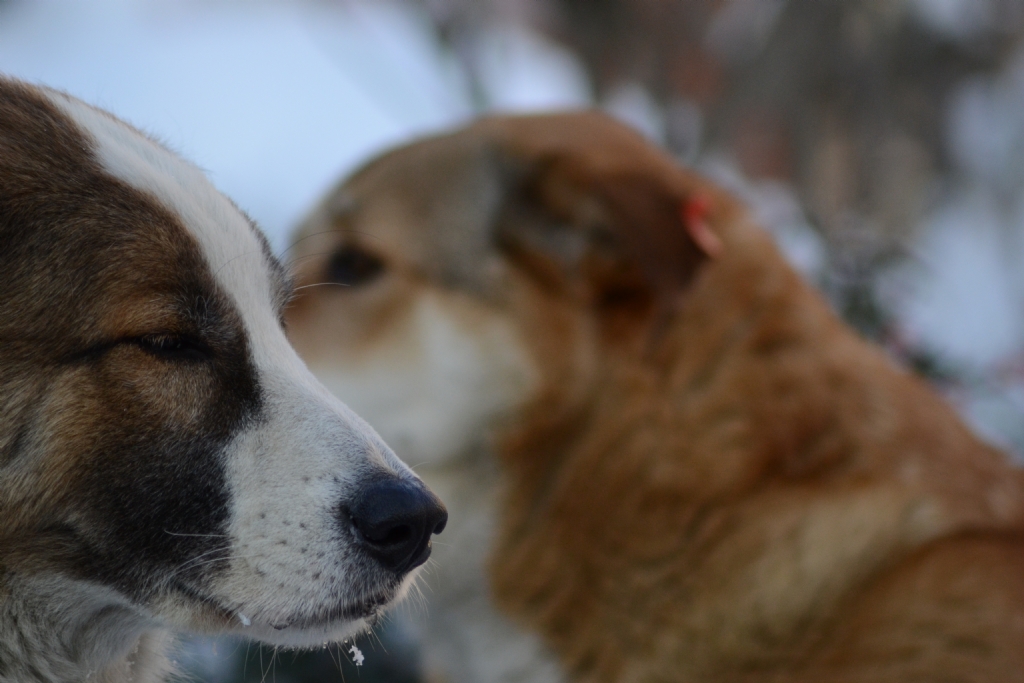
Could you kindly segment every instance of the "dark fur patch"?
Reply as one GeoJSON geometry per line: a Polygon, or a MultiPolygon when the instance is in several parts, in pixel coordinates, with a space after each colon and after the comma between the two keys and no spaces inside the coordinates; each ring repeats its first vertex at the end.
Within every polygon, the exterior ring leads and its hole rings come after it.
{"type": "Polygon", "coordinates": [[[177,218],[147,195],[104,173],[92,155],[89,140],[46,97],[29,87],[0,78],[0,304],[0,520],[0,571],[20,562],[54,569],[113,586],[141,600],[172,578],[198,579],[222,557],[229,502],[221,451],[247,421],[259,418],[260,391],[240,318],[213,278],[197,243],[177,218]],[[202,353],[188,358],[160,356],[138,341],[159,334],[181,336],[199,343],[202,353]]]}

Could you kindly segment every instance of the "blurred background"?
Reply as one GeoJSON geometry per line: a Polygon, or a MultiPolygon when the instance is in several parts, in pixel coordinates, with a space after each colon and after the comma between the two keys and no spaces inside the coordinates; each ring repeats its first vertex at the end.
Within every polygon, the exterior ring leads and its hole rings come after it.
{"type": "MultiPolygon", "coordinates": [[[[600,106],[746,197],[796,266],[824,292],[845,319],[937,385],[984,437],[1024,459],[1024,0],[219,0],[0,0],[0,72],[63,89],[132,122],[207,170],[215,183],[259,221],[287,260],[288,232],[321,193],[371,155],[415,137],[458,125],[480,113],[600,106]]],[[[356,669],[348,644],[298,656],[232,640],[186,640],[177,656],[186,681],[418,681],[415,637],[394,623],[355,643],[367,659],[356,669]]]]}

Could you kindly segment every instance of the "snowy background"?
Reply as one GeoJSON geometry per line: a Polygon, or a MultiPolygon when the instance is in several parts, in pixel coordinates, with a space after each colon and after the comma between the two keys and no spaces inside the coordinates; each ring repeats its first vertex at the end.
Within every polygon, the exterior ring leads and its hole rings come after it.
{"type": "MultiPolygon", "coordinates": [[[[800,270],[819,285],[849,322],[936,383],[984,437],[1024,457],[1024,42],[1024,2],[1017,0],[338,0],[0,0],[0,72],[60,88],[132,122],[207,170],[216,185],[257,219],[286,258],[288,233],[319,194],[369,156],[419,135],[458,125],[480,112],[601,106],[747,196],[800,270]]],[[[195,641],[181,656],[203,681],[234,680],[249,648],[232,642],[195,641]]],[[[396,658],[416,658],[403,633],[384,633],[396,658]]],[[[406,674],[367,669],[360,680],[406,680],[406,674]]],[[[304,673],[281,666],[276,680],[302,681],[304,673]]],[[[246,680],[260,680],[261,663],[251,657],[246,680]]]]}

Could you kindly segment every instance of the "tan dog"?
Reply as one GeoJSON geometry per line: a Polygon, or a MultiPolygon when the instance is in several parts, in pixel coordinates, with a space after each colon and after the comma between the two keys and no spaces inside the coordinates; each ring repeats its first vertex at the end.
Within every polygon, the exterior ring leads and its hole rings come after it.
{"type": "Polygon", "coordinates": [[[416,143],[377,158],[329,196],[301,229],[295,253],[302,295],[290,313],[291,339],[325,384],[366,416],[452,504],[455,547],[442,549],[425,635],[436,666],[456,680],[691,681],[1024,681],[1024,479],[1002,454],[980,443],[941,398],[847,328],[791,268],[736,201],[621,126],[596,113],[483,120],[463,131],[416,143]],[[492,602],[513,621],[488,612],[483,556],[487,555],[492,602]]]}

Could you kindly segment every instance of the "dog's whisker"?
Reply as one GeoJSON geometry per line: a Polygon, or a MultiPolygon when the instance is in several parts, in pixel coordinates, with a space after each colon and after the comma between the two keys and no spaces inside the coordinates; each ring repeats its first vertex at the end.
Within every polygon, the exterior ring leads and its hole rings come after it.
{"type": "Polygon", "coordinates": [[[214,538],[224,538],[229,537],[229,534],[221,533],[200,534],[192,533],[173,532],[164,528],[164,533],[174,536],[185,537],[197,537],[201,538],[205,537],[214,538]]]}
{"type": "Polygon", "coordinates": [[[223,562],[241,560],[247,560],[265,558],[267,553],[253,553],[241,555],[232,554],[224,557],[210,558],[189,566],[188,569],[192,569],[210,564],[214,564],[219,562],[223,562]]]}
{"type": "Polygon", "coordinates": [[[343,283],[331,282],[321,282],[319,283],[314,283],[297,287],[292,291],[297,292],[307,289],[318,287],[326,286],[347,287],[351,287],[351,285],[343,283]]]}
{"type": "Polygon", "coordinates": [[[227,551],[231,549],[232,545],[230,542],[225,544],[217,545],[210,549],[203,552],[198,555],[192,557],[189,561],[205,557],[213,553],[222,552],[227,551]]]}
{"type": "Polygon", "coordinates": [[[380,645],[381,653],[387,656],[388,651],[383,641],[375,628],[371,628],[368,633],[378,642],[376,643],[380,645]]]}
{"type": "Polygon", "coordinates": [[[420,581],[418,580],[411,586],[410,593],[410,598],[414,609],[421,615],[426,615],[429,608],[429,603],[425,595],[420,581]]]}
{"type": "Polygon", "coordinates": [[[331,255],[334,252],[328,251],[323,251],[319,252],[313,252],[299,256],[293,257],[285,264],[289,269],[293,269],[298,264],[305,261],[331,255]]]}
{"type": "Polygon", "coordinates": [[[259,249],[255,249],[242,252],[222,263],[217,269],[214,274],[215,277],[220,274],[223,269],[238,259],[264,253],[259,249]]]}
{"type": "Polygon", "coordinates": [[[333,234],[337,234],[340,232],[335,229],[324,230],[305,234],[287,244],[280,254],[283,257],[290,251],[298,246],[306,240],[325,235],[333,234]]]}
{"type": "Polygon", "coordinates": [[[208,556],[215,553],[225,553],[229,552],[232,546],[229,544],[220,547],[216,547],[187,560],[187,561],[171,571],[171,577],[176,576],[184,571],[209,564],[225,561],[243,556],[230,555],[221,557],[209,558],[208,556]]]}
{"type": "Polygon", "coordinates": [[[377,241],[382,240],[379,236],[373,233],[361,230],[347,229],[341,230],[331,229],[305,234],[301,237],[289,243],[281,253],[282,257],[303,242],[312,238],[330,234],[347,235],[356,235],[377,241]]]}

